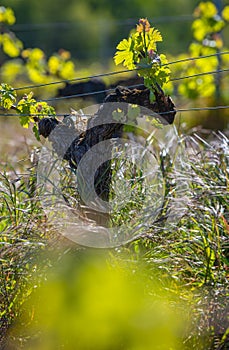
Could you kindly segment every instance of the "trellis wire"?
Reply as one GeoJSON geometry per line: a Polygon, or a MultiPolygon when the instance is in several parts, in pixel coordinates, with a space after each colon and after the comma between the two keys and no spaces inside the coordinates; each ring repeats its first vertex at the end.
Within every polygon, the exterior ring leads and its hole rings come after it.
{"type": "MultiPolygon", "coordinates": [[[[58,84],[64,82],[75,81],[79,81],[91,79],[96,77],[105,76],[124,73],[124,72],[128,72],[131,70],[122,70],[122,71],[106,73],[92,76],[68,80],[64,80],[57,82],[50,82],[50,83],[27,86],[13,89],[16,90],[21,90],[38,87],[43,87],[49,85],[58,84]]],[[[38,100],[38,102],[48,102],[77,97],[83,97],[95,95],[97,94],[110,92],[115,90],[115,88],[111,88],[109,89],[101,90],[87,93],[77,94],[66,96],[57,97],[43,100],[38,100]]],[[[222,69],[218,70],[198,73],[191,75],[182,77],[172,78],[171,81],[177,81],[185,79],[197,77],[207,75],[228,72],[229,69],[222,69]]],[[[180,112],[197,111],[210,110],[225,109],[229,108],[229,106],[219,106],[207,107],[182,109],[178,109],[175,111],[180,112]]],[[[202,59],[217,55],[219,54],[213,54],[209,55],[201,56],[172,61],[167,64],[172,64],[184,62],[192,60],[202,59]]],[[[11,117],[16,116],[18,117],[23,116],[28,116],[28,114],[0,113],[0,116],[7,116],[11,117]]],[[[135,88],[145,85],[143,84],[138,84],[134,85],[128,86],[125,88],[135,88]]],[[[62,117],[70,114],[68,113],[64,113],[60,114],[56,114],[57,117],[62,117]]],[[[222,55],[225,54],[229,54],[229,51],[219,53],[222,55]]],[[[30,117],[37,116],[37,114],[29,114],[30,117]]],[[[167,114],[171,112],[169,112],[159,113],[162,114],[167,114]]],[[[54,116],[52,115],[47,115],[47,117],[54,116]]],[[[132,71],[140,69],[133,69],[132,71]]]]}
{"type": "MultiPolygon", "coordinates": [[[[38,100],[38,102],[49,102],[61,100],[74,98],[79,97],[83,97],[101,94],[101,93],[105,93],[115,91],[116,88],[110,88],[108,89],[102,90],[85,93],[75,94],[65,96],[61,96],[47,99],[38,100]]],[[[198,73],[192,75],[181,77],[175,78],[171,78],[170,81],[178,81],[190,78],[199,77],[201,76],[227,72],[229,71],[229,69],[222,69],[218,70],[206,72],[198,73]]],[[[144,86],[144,84],[136,84],[134,85],[126,86],[126,88],[136,88],[144,86]]]]}
{"type": "MultiPolygon", "coordinates": [[[[66,29],[73,28],[79,26],[79,22],[76,21],[72,22],[68,21],[70,22],[57,22],[37,23],[15,24],[12,27],[15,33],[16,32],[25,32],[29,31],[29,32],[33,31],[56,28],[57,29],[66,29]]],[[[162,16],[158,17],[148,18],[149,21],[155,23],[175,23],[179,21],[180,22],[188,22],[193,20],[193,16],[191,15],[183,15],[175,16],[177,15],[173,16],[162,16]]],[[[109,23],[111,22],[117,26],[130,25],[132,26],[136,24],[136,18],[121,19],[110,19],[109,17],[109,23]]],[[[96,19],[92,20],[92,19],[88,20],[87,19],[87,24],[91,24],[95,23],[97,24],[102,20],[96,19]]],[[[104,23],[103,19],[101,23],[104,23]]]]}
{"type": "MultiPolygon", "coordinates": [[[[109,76],[125,73],[129,73],[128,72],[141,70],[143,68],[134,68],[136,69],[129,70],[125,70],[110,72],[93,75],[85,77],[69,79],[55,81],[47,83],[32,85],[22,87],[14,88],[15,91],[31,89],[48,86],[72,82],[77,82],[87,80],[109,76]]],[[[186,62],[191,61],[208,58],[220,55],[225,55],[229,54],[229,51],[226,51],[212,54],[193,57],[186,58],[169,62],[166,64],[162,64],[162,66],[172,65],[174,64],[186,62]]]]}
{"type": "MultiPolygon", "coordinates": [[[[193,112],[204,111],[208,111],[225,109],[229,109],[229,105],[220,105],[216,106],[212,106],[198,107],[182,108],[176,109],[176,111],[177,113],[182,112],[188,112],[192,111],[193,112]]],[[[5,113],[7,114],[0,113],[0,116],[9,117],[21,117],[26,116],[35,117],[40,116],[37,114],[23,114],[9,113],[5,113]]],[[[69,111],[68,113],[58,113],[54,115],[52,114],[48,114],[44,116],[46,117],[65,117],[70,115],[69,111]]],[[[172,111],[161,112],[158,114],[162,115],[167,114],[174,112],[174,110],[170,110],[172,111]]],[[[83,116],[87,116],[88,117],[93,116],[93,114],[83,114],[83,116]]]]}

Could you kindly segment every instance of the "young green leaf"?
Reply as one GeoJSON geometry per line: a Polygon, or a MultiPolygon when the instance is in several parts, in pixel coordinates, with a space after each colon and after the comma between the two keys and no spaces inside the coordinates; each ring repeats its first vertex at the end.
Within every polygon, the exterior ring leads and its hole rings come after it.
{"type": "Polygon", "coordinates": [[[132,39],[130,38],[127,39],[124,39],[118,44],[117,49],[118,50],[115,55],[114,58],[115,64],[117,65],[121,63],[130,70],[135,68],[134,60],[134,56],[132,39]]]}
{"type": "Polygon", "coordinates": [[[10,85],[3,83],[0,86],[0,105],[4,108],[8,110],[11,108],[16,101],[16,99],[17,95],[15,91],[10,85]]]}
{"type": "Polygon", "coordinates": [[[166,66],[167,62],[165,55],[157,55],[157,43],[163,40],[160,32],[156,28],[152,27],[147,19],[141,18],[135,31],[131,31],[130,35],[128,39],[124,39],[118,44],[114,59],[116,65],[121,64],[121,63],[127,68],[131,70],[137,68],[138,75],[143,77],[145,86],[152,90],[158,90],[158,85],[161,87],[169,81],[170,69],[166,66]]]}

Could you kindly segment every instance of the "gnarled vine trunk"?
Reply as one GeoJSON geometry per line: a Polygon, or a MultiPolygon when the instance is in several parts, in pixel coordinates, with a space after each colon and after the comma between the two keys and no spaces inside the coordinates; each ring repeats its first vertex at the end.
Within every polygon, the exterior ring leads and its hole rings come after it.
{"type": "MultiPolygon", "coordinates": [[[[172,124],[176,113],[174,104],[170,97],[164,95],[163,91],[154,91],[155,97],[155,102],[150,103],[150,93],[149,89],[130,89],[123,87],[117,87],[115,91],[107,96],[97,113],[88,120],[87,128],[84,132],[80,133],[73,127],[67,125],[54,119],[45,118],[39,121],[39,133],[46,138],[52,143],[54,151],[61,157],[69,162],[71,168],[78,169],[80,162],[87,153],[88,159],[87,163],[91,166],[82,167],[82,171],[78,172],[78,176],[82,177],[78,183],[81,187],[80,192],[90,196],[91,186],[91,182],[87,180],[94,176],[93,189],[101,200],[108,202],[109,198],[112,173],[111,166],[112,149],[112,140],[121,137],[123,130],[123,123],[117,121],[112,118],[112,114],[117,107],[117,103],[138,105],[146,108],[157,114],[157,116],[163,124],[172,124]],[[104,152],[104,145],[100,150],[100,145],[103,141],[107,141],[106,145],[111,145],[107,150],[105,157],[102,153],[104,152]],[[98,159],[106,159],[98,165],[98,159]],[[96,145],[96,152],[92,151],[96,145]]],[[[99,215],[92,210],[88,216],[104,224],[104,214],[99,215]]]]}

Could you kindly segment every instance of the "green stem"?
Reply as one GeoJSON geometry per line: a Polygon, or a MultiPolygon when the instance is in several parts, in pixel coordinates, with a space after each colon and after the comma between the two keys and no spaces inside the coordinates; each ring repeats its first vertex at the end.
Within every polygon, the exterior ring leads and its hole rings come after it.
{"type": "Polygon", "coordinates": [[[145,31],[145,27],[143,30],[143,44],[145,53],[145,57],[147,57],[147,51],[146,40],[145,33],[146,35],[145,31]]]}

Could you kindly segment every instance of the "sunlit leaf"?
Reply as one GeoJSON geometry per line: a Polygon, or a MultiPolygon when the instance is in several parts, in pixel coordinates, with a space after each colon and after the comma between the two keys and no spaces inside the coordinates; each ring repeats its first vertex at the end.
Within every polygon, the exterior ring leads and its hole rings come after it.
{"type": "Polygon", "coordinates": [[[8,25],[12,25],[14,24],[16,20],[13,10],[10,8],[6,8],[3,6],[1,6],[0,9],[0,22],[3,23],[7,24],[8,25]]]}
{"type": "Polygon", "coordinates": [[[202,19],[196,19],[193,23],[192,25],[193,35],[196,40],[201,41],[203,40],[208,31],[208,27],[207,29],[202,19]]]}
{"type": "Polygon", "coordinates": [[[223,10],[222,11],[222,17],[225,21],[229,22],[229,6],[225,6],[223,10]]]}
{"type": "Polygon", "coordinates": [[[63,79],[71,79],[75,77],[75,66],[73,62],[71,61],[66,61],[68,62],[64,62],[60,71],[60,77],[63,79]]]}
{"type": "Polygon", "coordinates": [[[23,63],[22,60],[18,59],[14,59],[12,60],[8,60],[2,65],[1,70],[2,80],[8,81],[9,83],[13,83],[17,77],[19,75],[23,73],[24,69],[23,63]]]}
{"type": "Polygon", "coordinates": [[[130,38],[129,40],[125,39],[124,39],[117,45],[117,49],[120,50],[129,50],[130,46],[130,38]]]}
{"type": "Polygon", "coordinates": [[[23,49],[23,45],[21,41],[15,37],[12,33],[3,33],[1,37],[1,42],[3,50],[8,56],[13,57],[17,57],[19,56],[22,49],[23,49]]]}
{"type": "Polygon", "coordinates": [[[51,74],[57,74],[58,71],[60,67],[60,59],[59,61],[58,57],[54,56],[51,56],[48,61],[48,67],[51,74]]]}
{"type": "Polygon", "coordinates": [[[10,109],[15,102],[16,100],[16,95],[17,97],[15,90],[9,85],[4,83],[0,85],[0,104],[3,108],[8,109],[10,109]]]}
{"type": "Polygon", "coordinates": [[[19,120],[21,125],[25,128],[28,128],[31,121],[29,116],[23,116],[25,115],[21,116],[20,116],[19,120]]]}
{"type": "Polygon", "coordinates": [[[149,35],[149,40],[155,42],[159,42],[163,40],[162,37],[161,33],[159,32],[160,31],[154,28],[151,28],[148,35],[149,35]]]}
{"type": "Polygon", "coordinates": [[[218,12],[216,7],[213,3],[213,2],[208,1],[206,2],[201,2],[197,8],[195,10],[194,14],[197,16],[201,16],[209,18],[214,17],[217,13],[218,12]]]}
{"type": "Polygon", "coordinates": [[[114,57],[115,64],[117,65],[121,63],[123,63],[123,65],[129,69],[133,69],[135,68],[134,61],[134,55],[132,47],[132,39],[130,38],[127,40],[125,39],[120,42],[117,46],[118,51],[116,53],[114,57]]]}
{"type": "Polygon", "coordinates": [[[34,67],[32,67],[29,65],[26,66],[27,70],[27,73],[31,81],[37,84],[47,83],[46,82],[47,80],[47,76],[42,72],[34,67]]]}
{"type": "Polygon", "coordinates": [[[38,127],[35,123],[32,129],[37,140],[40,141],[40,137],[38,127]]]}

